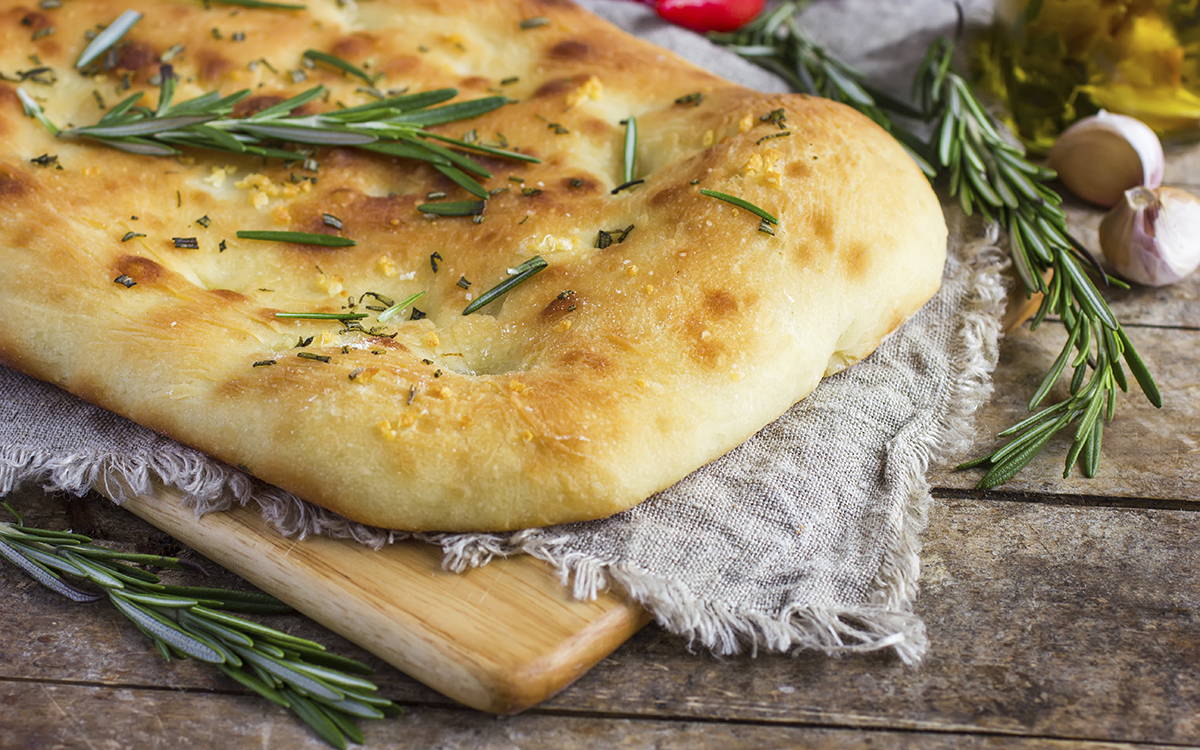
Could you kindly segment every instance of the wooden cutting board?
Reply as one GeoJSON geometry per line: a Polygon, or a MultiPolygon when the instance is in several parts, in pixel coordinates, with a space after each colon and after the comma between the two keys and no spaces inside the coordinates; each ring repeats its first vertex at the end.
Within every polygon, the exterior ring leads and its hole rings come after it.
{"type": "Polygon", "coordinates": [[[158,484],[150,494],[128,500],[121,505],[136,515],[444,695],[476,709],[501,714],[516,713],[537,704],[570,684],[649,622],[650,616],[640,607],[608,592],[589,602],[574,601],[548,565],[526,555],[499,560],[459,575],[441,570],[441,550],[422,542],[400,542],[376,552],[351,541],[314,537],[302,540],[287,539],[265,525],[255,507],[197,516],[182,504],[184,492],[158,484]]]}

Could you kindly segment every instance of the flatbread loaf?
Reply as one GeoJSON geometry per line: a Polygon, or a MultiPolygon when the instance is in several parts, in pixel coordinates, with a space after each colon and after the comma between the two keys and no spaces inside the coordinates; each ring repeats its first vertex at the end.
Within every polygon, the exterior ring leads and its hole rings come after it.
{"type": "Polygon", "coordinates": [[[730,84],[559,0],[308,1],[305,9],[253,8],[196,0],[93,0],[64,3],[0,0],[0,363],[50,382],[358,522],[408,530],[504,530],[597,518],[626,509],[739,444],[809,393],[821,379],[863,358],[936,292],[945,256],[946,231],[939,203],[910,158],[883,130],[845,106],[806,96],[761,94],[730,84]],[[291,160],[183,147],[174,158],[128,153],[77,134],[50,135],[22,93],[58,128],[92,126],[133,91],[153,111],[164,77],[175,83],[174,102],[250,89],[230,117],[245,118],[319,84],[325,92],[299,110],[308,115],[451,86],[458,102],[500,95],[512,101],[477,117],[427,127],[432,133],[533,158],[536,162],[437,142],[487,170],[476,178],[490,196],[468,216],[431,215],[430,203],[477,201],[443,164],[347,146],[269,146],[295,150],[291,160]],[[82,72],[75,65],[90,38],[131,8],[144,16],[82,72]],[[355,240],[350,248],[239,238],[245,230],[313,233],[355,240]],[[469,315],[463,309],[538,256],[547,266],[469,315]],[[349,321],[281,318],[279,312],[366,315],[349,321]],[[635,145],[634,184],[626,186],[626,142],[635,145]]]}

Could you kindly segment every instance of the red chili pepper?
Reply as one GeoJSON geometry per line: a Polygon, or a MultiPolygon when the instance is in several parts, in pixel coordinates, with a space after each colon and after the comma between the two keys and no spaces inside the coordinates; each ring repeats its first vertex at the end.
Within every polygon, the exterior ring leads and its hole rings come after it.
{"type": "Polygon", "coordinates": [[[654,5],[657,13],[666,20],[699,33],[703,33],[711,31],[726,32],[734,31],[757,16],[764,8],[765,0],[655,0],[654,5]]]}

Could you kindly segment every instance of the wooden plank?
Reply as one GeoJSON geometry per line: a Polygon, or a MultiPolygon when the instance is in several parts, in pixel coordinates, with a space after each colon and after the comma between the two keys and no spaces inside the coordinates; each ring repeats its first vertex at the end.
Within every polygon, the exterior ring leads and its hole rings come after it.
{"type": "Polygon", "coordinates": [[[680,641],[649,628],[545,707],[563,711],[596,711],[623,715],[767,722],[798,722],[850,727],[998,733],[1113,741],[1200,744],[1200,556],[1200,515],[1195,512],[1063,507],[962,499],[939,502],[933,511],[925,538],[925,567],[917,610],[927,624],[931,647],[924,663],[913,669],[886,655],[835,660],[808,653],[795,658],[773,655],[719,659],[684,653],[680,641]]]}
{"type": "MultiPolygon", "coordinates": [[[[1085,744],[1068,740],[971,735],[849,730],[836,728],[779,725],[744,725],[694,721],[646,720],[592,716],[562,716],[533,713],[498,719],[474,712],[417,708],[394,720],[362,722],[367,748],[438,748],[442,750],[569,750],[576,748],[655,748],[659,750],[692,750],[699,747],[719,747],[725,750],[755,750],[766,747],[802,747],[812,750],[899,750],[907,748],[936,750],[1083,750],[1085,744]]],[[[246,750],[274,747],[302,750],[325,750],[329,747],[303,726],[288,720],[284,710],[267,703],[253,704],[235,696],[202,693],[0,681],[0,746],[7,748],[76,748],[186,746],[246,750]]],[[[1166,750],[1166,746],[1122,743],[1086,743],[1088,750],[1166,750]]]]}
{"type": "MultiPolygon", "coordinates": [[[[833,660],[812,654],[723,658],[688,652],[684,641],[654,628],[645,629],[572,686],[539,708],[547,714],[599,718],[615,716],[666,722],[727,721],[735,723],[827,727],[1122,742],[1200,745],[1200,556],[1200,513],[1099,507],[1073,507],[955,498],[936,503],[925,537],[925,564],[917,610],[926,621],[932,647],[924,663],[913,669],[884,654],[833,660]]],[[[157,687],[243,693],[229,680],[213,678],[207,668],[185,662],[162,663],[142,637],[113,612],[64,603],[4,565],[0,579],[9,606],[1,614],[0,679],[69,683],[90,682],[131,689],[157,687]]],[[[375,675],[384,695],[413,704],[450,706],[449,702],[389,668],[375,675]]],[[[284,618],[283,628],[328,643],[339,653],[357,654],[310,623],[284,618]]],[[[430,736],[457,737],[454,720],[433,729],[430,736]]],[[[245,694],[246,710],[264,711],[262,700],[245,694]]],[[[458,721],[469,727],[478,715],[467,712],[458,721]]]]}
{"type": "MultiPolygon", "coordinates": [[[[1106,426],[1098,477],[1087,480],[1076,467],[1069,479],[1062,479],[1063,465],[1072,435],[1065,432],[1051,441],[1038,457],[1018,476],[998,489],[1010,493],[1045,493],[1063,496],[1136,498],[1143,497],[1189,502],[1200,499],[1200,330],[1137,328],[1129,333],[1155,375],[1163,396],[1164,408],[1154,409],[1131,379],[1129,394],[1118,394],[1116,419],[1106,426]]],[[[1047,323],[1035,332],[1020,328],[1004,340],[1004,357],[994,373],[995,390],[992,399],[976,413],[976,453],[958,460],[981,455],[1002,444],[993,436],[1028,416],[1027,403],[1067,338],[1060,323],[1047,323]]],[[[978,470],[959,472],[942,466],[929,477],[934,486],[961,489],[973,487],[983,473],[978,470]]],[[[1065,384],[1060,384],[1046,403],[1065,397],[1065,384]]]]}

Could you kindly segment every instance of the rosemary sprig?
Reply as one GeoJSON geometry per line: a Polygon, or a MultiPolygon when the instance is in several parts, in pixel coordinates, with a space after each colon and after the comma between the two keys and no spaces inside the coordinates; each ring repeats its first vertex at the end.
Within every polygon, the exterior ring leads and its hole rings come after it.
{"type": "Polygon", "coordinates": [[[355,660],[327,653],[321,645],[233,615],[228,612],[271,614],[291,612],[289,607],[266,593],[161,584],[159,577],[139,566],[179,569],[191,566],[174,557],[122,552],[95,545],[87,536],[26,526],[20,514],[7,503],[0,504],[16,518],[16,523],[0,522],[0,555],[58,594],[76,602],[93,602],[105,598],[151,639],[164,658],[191,658],[216,665],[221,671],[262,696],[294,712],[333,746],[345,749],[348,738],[361,744],[363,736],[353,722],[355,718],[380,718],[400,711],[392,702],[376,695],[376,685],[359,675],[370,675],[371,668],[355,660]]]}
{"type": "MultiPolygon", "coordinates": [[[[488,194],[475,177],[490,178],[493,174],[460,151],[465,150],[529,162],[540,162],[535,157],[480,144],[473,144],[431,132],[424,128],[483,115],[509,102],[505,96],[494,96],[443,105],[459,93],[453,88],[385,98],[359,106],[308,115],[295,115],[295,111],[327,94],[321,85],[247,117],[232,117],[235,105],[252,93],[248,88],[223,97],[213,91],[183,102],[173,102],[177,80],[170,65],[161,67],[158,104],[153,110],[141,104],[142,93],[135,93],[111,108],[95,125],[62,129],[61,137],[87,138],[121,150],[144,155],[166,156],[178,154],[183,147],[296,161],[310,159],[308,152],[283,147],[348,146],[427,162],[477,196],[488,194]],[[459,151],[432,142],[449,143],[459,151]]],[[[27,114],[37,117],[50,132],[58,134],[56,126],[23,98],[27,114]]],[[[320,60],[338,59],[324,54],[320,60]]]]}
{"type": "Polygon", "coordinates": [[[1154,379],[1085,271],[1092,268],[1106,282],[1113,283],[1068,229],[1059,196],[1045,183],[1056,175],[1051,170],[1029,163],[1021,149],[1005,141],[964,80],[951,69],[953,43],[945,38],[934,43],[915,75],[914,87],[920,110],[869,89],[859,73],[840,62],[806,38],[793,16],[805,3],[787,1],[734,34],[709,35],[716,42],[786,79],[797,89],[839,100],[866,114],[894,135],[929,177],[946,176],[951,196],[956,196],[966,214],[978,212],[1007,230],[1013,263],[1028,295],[1045,295],[1031,325],[1034,330],[1053,312],[1069,330],[1067,343],[1030,400],[1029,411],[1038,410],[1070,364],[1072,370],[1067,397],[999,434],[1012,440],[997,451],[959,467],[987,466],[979,488],[991,488],[1009,480],[1028,464],[1055,434],[1077,422],[1066,458],[1064,478],[1079,460],[1086,477],[1096,475],[1104,424],[1114,418],[1116,389],[1128,389],[1122,359],[1151,403],[1161,407],[1162,399],[1154,379]],[[933,144],[927,144],[895,121],[894,116],[917,118],[935,123],[933,144]]]}
{"type": "Polygon", "coordinates": [[[1026,466],[1054,434],[1078,421],[1065,462],[1064,479],[1080,458],[1085,477],[1096,476],[1104,422],[1114,419],[1116,389],[1128,390],[1122,358],[1151,403],[1161,408],[1162,397],[1151,375],[1085,270],[1092,267],[1101,278],[1112,283],[1086,249],[1070,234],[1058,195],[1044,183],[1055,176],[1054,171],[1028,163],[1021,149],[1003,139],[965,81],[951,69],[953,42],[942,38],[931,47],[915,78],[914,87],[926,110],[935,114],[936,162],[948,176],[950,194],[957,197],[966,215],[977,211],[1007,230],[1013,264],[1028,296],[1042,292],[1043,298],[1031,324],[1035,331],[1050,313],[1057,314],[1068,330],[1068,341],[1028,404],[1030,412],[1038,409],[1069,364],[1073,369],[1067,398],[999,434],[1012,439],[1007,445],[983,458],[963,466],[989,466],[978,487],[989,488],[1004,483],[1026,466]]]}

